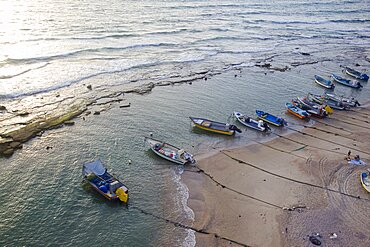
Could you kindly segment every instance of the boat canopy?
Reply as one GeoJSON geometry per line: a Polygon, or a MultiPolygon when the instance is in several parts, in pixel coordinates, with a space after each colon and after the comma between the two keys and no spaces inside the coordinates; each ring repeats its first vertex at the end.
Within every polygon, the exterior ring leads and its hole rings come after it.
{"type": "Polygon", "coordinates": [[[101,176],[106,172],[106,168],[104,167],[102,162],[100,161],[102,160],[97,160],[92,162],[84,164],[84,172],[85,174],[94,173],[96,175],[101,176]]]}

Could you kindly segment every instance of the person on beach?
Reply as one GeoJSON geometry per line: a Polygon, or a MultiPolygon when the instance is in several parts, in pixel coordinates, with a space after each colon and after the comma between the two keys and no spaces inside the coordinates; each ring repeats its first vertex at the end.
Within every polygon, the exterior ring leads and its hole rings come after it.
{"type": "Polygon", "coordinates": [[[349,150],[346,157],[345,156],[345,160],[350,161],[351,159],[350,154],[351,156],[351,150],[349,150]]]}

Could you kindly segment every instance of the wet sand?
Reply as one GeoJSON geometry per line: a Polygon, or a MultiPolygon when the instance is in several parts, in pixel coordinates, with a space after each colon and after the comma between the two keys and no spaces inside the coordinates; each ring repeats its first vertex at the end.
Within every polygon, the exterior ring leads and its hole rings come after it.
{"type": "Polygon", "coordinates": [[[194,228],[209,234],[196,233],[197,246],[313,246],[308,237],[318,233],[321,246],[370,246],[370,195],[360,185],[360,172],[366,169],[370,166],[350,166],[344,158],[348,151],[352,151],[352,157],[357,154],[368,164],[370,163],[370,106],[365,107],[357,108],[352,111],[336,111],[330,118],[319,120],[313,125],[309,126],[302,122],[303,128],[291,128],[291,133],[284,136],[276,134],[277,138],[263,143],[257,141],[240,148],[225,150],[217,150],[206,157],[198,157],[198,167],[185,172],[182,179],[187,184],[190,194],[188,204],[194,211],[195,215],[194,228]],[[334,232],[338,238],[330,238],[334,232]]]}

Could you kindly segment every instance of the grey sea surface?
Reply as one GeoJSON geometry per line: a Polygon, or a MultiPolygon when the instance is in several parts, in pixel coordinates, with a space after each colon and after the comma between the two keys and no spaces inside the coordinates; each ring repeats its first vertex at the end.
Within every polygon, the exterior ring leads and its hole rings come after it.
{"type": "MultiPolygon", "coordinates": [[[[189,225],[193,223],[194,213],[186,205],[188,190],[181,182],[182,167],[171,164],[152,153],[144,143],[144,137],[152,133],[155,138],[164,140],[198,155],[215,149],[244,145],[254,140],[263,141],[287,130],[274,128],[270,136],[240,127],[244,132],[231,137],[207,133],[193,128],[188,117],[193,116],[237,124],[230,116],[234,110],[253,116],[256,108],[284,117],[291,127],[300,127],[306,123],[285,114],[284,103],[310,92],[321,94],[325,90],[312,81],[315,74],[328,78],[332,72],[349,78],[342,73],[342,66],[348,65],[361,71],[369,72],[370,22],[369,16],[370,8],[369,1],[272,1],[264,3],[257,1],[111,1],[106,2],[90,1],[6,1],[0,2],[0,104],[8,108],[40,114],[68,107],[72,100],[86,99],[99,101],[103,98],[121,98],[123,103],[112,103],[99,115],[82,115],[75,119],[76,125],[50,130],[26,143],[11,158],[0,158],[0,246],[195,246],[194,232],[169,223],[165,219],[189,225]],[[82,182],[82,164],[100,157],[110,171],[118,175],[131,191],[128,206],[106,200],[82,182]],[[133,93],[120,94],[131,89],[144,95],[133,93]],[[124,108],[118,107],[129,102],[132,107],[124,108]]],[[[333,92],[359,98],[361,103],[369,100],[369,83],[363,82],[363,89],[357,90],[338,85],[333,92]]],[[[20,119],[8,117],[12,113],[0,112],[1,128],[11,128],[20,119]]],[[[101,108],[97,105],[91,111],[101,108]]]]}

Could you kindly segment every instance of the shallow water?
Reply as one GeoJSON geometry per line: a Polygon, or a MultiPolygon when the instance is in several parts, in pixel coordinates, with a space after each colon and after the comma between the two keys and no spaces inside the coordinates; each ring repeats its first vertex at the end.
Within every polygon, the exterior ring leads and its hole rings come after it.
{"type": "MultiPolygon", "coordinates": [[[[217,1],[112,1],[108,3],[72,2],[19,1],[15,3],[8,1],[1,2],[0,45],[0,103],[20,109],[37,110],[34,102],[55,102],[55,94],[60,94],[60,102],[51,104],[45,108],[51,110],[63,107],[68,97],[93,99],[151,82],[158,84],[207,77],[188,84],[156,87],[147,95],[124,94],[124,103],[131,102],[130,108],[119,108],[120,103],[116,103],[99,115],[82,116],[76,120],[76,125],[48,131],[28,142],[10,158],[0,160],[0,244],[7,246],[29,245],[34,246],[45,245],[86,246],[92,243],[122,246],[165,246],[194,245],[194,238],[188,231],[141,212],[137,208],[171,220],[191,224],[193,214],[185,205],[187,190],[180,182],[181,167],[174,166],[156,156],[144,146],[143,137],[151,132],[157,137],[197,154],[213,149],[245,144],[252,140],[264,140],[271,137],[248,130],[231,138],[203,132],[191,127],[189,116],[202,117],[225,122],[234,110],[253,115],[256,108],[284,117],[291,126],[301,126],[302,122],[284,114],[284,103],[294,97],[308,92],[319,93],[325,91],[313,82],[313,74],[319,74],[327,77],[332,73],[340,73],[342,65],[359,65],[358,70],[368,70],[370,37],[369,6],[366,1],[275,1],[271,3],[261,3],[254,1],[229,1],[221,3],[217,1]],[[119,175],[130,190],[129,207],[124,207],[118,203],[109,203],[82,182],[82,163],[99,158],[115,173],[119,175]],[[271,70],[254,66],[258,62],[271,64],[271,70]],[[290,69],[284,72],[275,71],[286,66],[290,69]],[[92,85],[93,90],[86,90],[86,85],[92,85]]],[[[335,92],[357,97],[361,100],[368,100],[369,86],[364,82],[364,88],[360,91],[337,85],[335,92]]]]}

